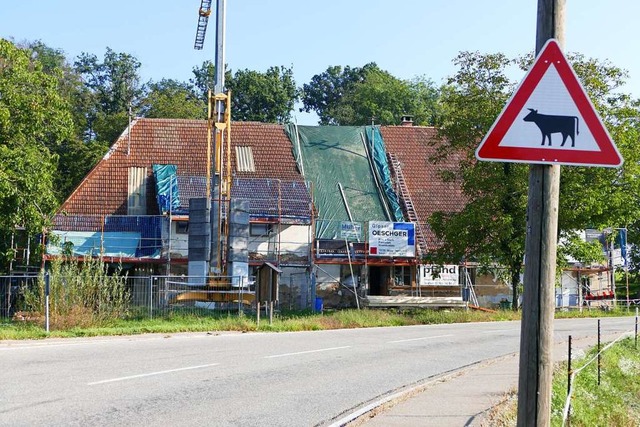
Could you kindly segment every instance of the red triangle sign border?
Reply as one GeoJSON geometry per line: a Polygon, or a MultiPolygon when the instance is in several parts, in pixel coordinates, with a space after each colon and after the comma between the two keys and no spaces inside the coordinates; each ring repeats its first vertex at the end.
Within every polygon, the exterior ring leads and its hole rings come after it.
{"type": "Polygon", "coordinates": [[[510,162],[588,166],[618,167],[622,165],[623,160],[574,71],[564,56],[556,40],[551,38],[546,43],[537,58],[479,146],[476,151],[476,159],[481,160],[503,162],[510,162]],[[590,151],[575,149],[569,150],[565,149],[501,146],[501,142],[541,80],[552,64],[554,65],[563,83],[599,147],[600,151],[590,151]]]}

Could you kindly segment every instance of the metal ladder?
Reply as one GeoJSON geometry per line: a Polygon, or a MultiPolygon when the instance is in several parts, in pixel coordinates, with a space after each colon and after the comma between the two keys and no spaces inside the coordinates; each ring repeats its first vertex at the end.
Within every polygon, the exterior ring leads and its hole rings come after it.
{"type": "Polygon", "coordinates": [[[423,225],[420,222],[409,192],[402,170],[400,163],[394,154],[388,153],[387,154],[390,166],[395,177],[396,190],[397,194],[399,192],[401,200],[404,206],[404,210],[407,217],[411,222],[415,223],[417,242],[418,255],[421,256],[426,254],[428,249],[426,237],[423,229],[423,225]]]}
{"type": "Polygon", "coordinates": [[[469,290],[469,302],[473,305],[477,307],[479,306],[479,304],[475,290],[469,273],[467,268],[465,266],[465,284],[466,286],[469,290]]]}

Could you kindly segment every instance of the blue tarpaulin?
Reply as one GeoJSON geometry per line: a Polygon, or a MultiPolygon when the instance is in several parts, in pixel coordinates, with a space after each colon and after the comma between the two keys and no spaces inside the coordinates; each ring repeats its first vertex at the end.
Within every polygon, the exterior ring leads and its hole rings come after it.
{"type": "Polygon", "coordinates": [[[72,252],[76,256],[94,255],[145,258],[158,258],[162,244],[161,236],[164,218],[160,216],[76,216],[70,217],[57,215],[53,218],[56,229],[51,233],[58,237],[50,240],[47,245],[47,253],[55,255],[62,254],[64,245],[69,244],[72,252]]]}
{"type": "Polygon", "coordinates": [[[373,126],[366,126],[366,136],[372,149],[370,150],[380,182],[383,191],[384,191],[389,208],[395,222],[403,222],[404,218],[396,192],[394,190],[389,167],[386,155],[386,148],[379,127],[373,126]]]}
{"type": "Polygon", "coordinates": [[[70,255],[77,256],[93,256],[136,257],[141,238],[140,233],[134,232],[103,232],[61,231],[54,230],[50,233],[58,239],[51,239],[56,242],[47,244],[47,254],[58,255],[62,254],[66,245],[70,244],[70,255]]]}
{"type": "Polygon", "coordinates": [[[178,190],[177,169],[177,165],[165,165],[153,164],[153,172],[156,183],[156,187],[157,201],[160,212],[163,214],[174,211],[180,208],[180,202],[178,190]]]}

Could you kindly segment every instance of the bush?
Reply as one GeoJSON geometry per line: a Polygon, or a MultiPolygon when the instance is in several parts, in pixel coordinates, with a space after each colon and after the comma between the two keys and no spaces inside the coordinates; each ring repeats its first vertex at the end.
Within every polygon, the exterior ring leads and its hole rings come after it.
{"type": "MultiPolygon", "coordinates": [[[[120,276],[120,267],[113,275],[109,275],[105,263],[99,259],[88,258],[83,261],[64,261],[60,259],[51,262],[49,273],[50,281],[50,323],[53,328],[67,328],[76,326],[85,327],[94,325],[108,319],[123,318],[128,314],[130,303],[130,294],[126,288],[126,276],[120,276]]],[[[35,288],[27,288],[23,289],[26,310],[44,317],[45,311],[45,276],[42,272],[35,288]]]]}

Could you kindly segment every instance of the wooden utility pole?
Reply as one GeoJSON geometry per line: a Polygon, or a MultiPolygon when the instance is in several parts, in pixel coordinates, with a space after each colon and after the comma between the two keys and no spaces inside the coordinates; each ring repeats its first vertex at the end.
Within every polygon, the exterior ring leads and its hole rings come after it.
{"type": "MultiPolygon", "coordinates": [[[[531,164],[529,175],[529,182],[523,306],[521,331],[517,426],[550,426],[551,389],[553,364],[552,356],[556,257],[560,170],[560,165],[543,165],[531,164]]],[[[536,54],[538,54],[548,39],[555,38],[562,49],[564,42],[564,18],[565,0],[538,0],[536,42],[536,54]]]]}

